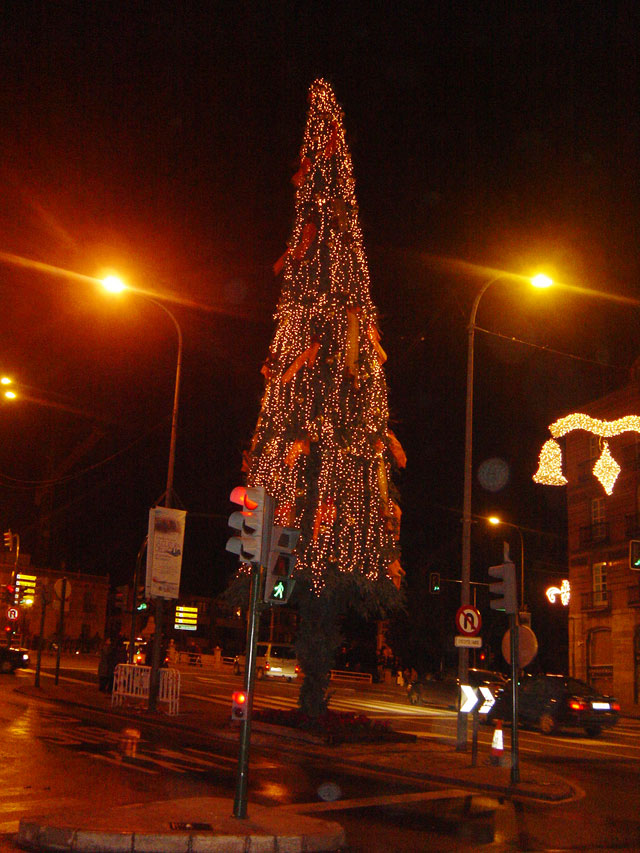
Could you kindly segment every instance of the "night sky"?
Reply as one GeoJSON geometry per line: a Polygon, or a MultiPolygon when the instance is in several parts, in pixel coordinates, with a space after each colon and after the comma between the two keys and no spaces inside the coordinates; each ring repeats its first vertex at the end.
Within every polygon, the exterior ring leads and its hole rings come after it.
{"type": "MultiPolygon", "coordinates": [[[[402,478],[404,567],[411,574],[436,561],[444,574],[459,578],[467,325],[474,296],[496,269],[528,275],[543,270],[566,286],[539,293],[511,280],[493,285],[481,302],[477,325],[503,336],[476,333],[474,513],[497,512],[523,527],[532,588],[562,576],[541,573],[564,559],[565,509],[563,492],[530,482],[550,422],[624,381],[635,351],[636,311],[574,288],[638,296],[638,6],[630,3],[350,3],[18,2],[3,3],[0,147],[0,370],[20,381],[31,400],[0,405],[0,521],[22,535],[22,548],[58,566],[108,573],[120,584],[129,578],[151,506],[164,491],[176,352],[175,330],[163,312],[134,293],[111,298],[86,281],[11,264],[11,254],[92,277],[113,269],[141,290],[167,297],[184,333],[184,359],[175,488],[188,516],[183,586],[206,595],[222,590],[235,562],[224,550],[229,491],[240,481],[241,454],[255,426],[279,285],[271,266],[284,250],[293,220],[293,175],[306,116],[308,87],[317,75],[330,80],[343,107],[372,282],[372,296],[380,311],[393,422],[410,461],[402,478]],[[495,456],[509,464],[510,482],[495,494],[482,488],[475,475],[479,463],[495,456]],[[38,520],[51,495],[51,543],[46,549],[38,520]],[[52,492],[34,491],[34,482],[63,477],[52,492]]],[[[474,578],[486,580],[486,565],[501,553],[501,539],[474,525],[474,578]]]]}

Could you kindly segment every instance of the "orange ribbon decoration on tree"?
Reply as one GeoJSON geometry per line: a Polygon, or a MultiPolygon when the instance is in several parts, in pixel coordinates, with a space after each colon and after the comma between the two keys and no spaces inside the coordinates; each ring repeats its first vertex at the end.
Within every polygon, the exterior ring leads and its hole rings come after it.
{"type": "Polygon", "coordinates": [[[293,251],[293,256],[297,261],[303,258],[309,248],[315,237],[317,232],[317,226],[312,222],[308,222],[303,226],[300,242],[293,251]]]}
{"type": "Polygon", "coordinates": [[[307,435],[305,438],[294,441],[285,458],[285,464],[291,468],[292,468],[301,454],[309,455],[310,449],[310,442],[307,435]]]}
{"type": "Polygon", "coordinates": [[[287,255],[291,252],[290,248],[288,248],[273,265],[273,270],[275,275],[277,275],[282,271],[287,255]]]}
{"type": "Polygon", "coordinates": [[[347,332],[345,362],[346,369],[348,374],[353,377],[357,377],[358,372],[358,368],[357,364],[359,356],[359,315],[361,310],[359,306],[346,307],[347,317],[347,332]]]}
{"type": "Polygon", "coordinates": [[[314,520],[313,541],[316,542],[320,533],[320,528],[324,525],[331,524],[335,522],[337,512],[335,505],[332,499],[330,499],[320,504],[316,511],[314,520]]]}
{"type": "Polygon", "coordinates": [[[337,149],[337,136],[338,132],[337,123],[335,120],[332,120],[331,125],[331,132],[330,137],[324,150],[324,156],[328,158],[336,153],[337,149]]]}
{"type": "Polygon", "coordinates": [[[289,382],[298,371],[306,364],[313,366],[319,350],[320,344],[319,340],[314,339],[312,344],[302,353],[298,356],[285,372],[282,377],[282,382],[285,383],[289,382]]]}
{"type": "Polygon", "coordinates": [[[291,181],[296,187],[300,187],[304,181],[305,178],[312,164],[310,159],[307,156],[302,157],[298,171],[292,176],[291,181]]]}
{"type": "Polygon", "coordinates": [[[399,468],[405,468],[406,466],[407,458],[404,450],[393,432],[389,428],[387,431],[387,435],[390,451],[399,468]]]}
{"type": "Polygon", "coordinates": [[[385,363],[387,359],[387,355],[380,344],[380,335],[376,326],[373,323],[369,325],[367,332],[369,338],[376,352],[379,365],[381,365],[385,363]]]}

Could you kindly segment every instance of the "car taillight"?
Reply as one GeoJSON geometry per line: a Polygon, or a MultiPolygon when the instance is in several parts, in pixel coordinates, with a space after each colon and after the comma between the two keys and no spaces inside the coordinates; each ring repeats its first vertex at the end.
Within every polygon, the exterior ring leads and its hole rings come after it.
{"type": "Polygon", "coordinates": [[[587,704],[582,700],[572,699],[569,704],[570,710],[578,711],[582,711],[587,708],[587,704]]]}
{"type": "Polygon", "coordinates": [[[265,670],[269,671],[268,670],[270,669],[270,665],[267,661],[265,664],[265,670]]]}
{"type": "Polygon", "coordinates": [[[617,702],[613,702],[610,704],[611,710],[617,711],[620,711],[620,704],[617,702]]]}
{"type": "Polygon", "coordinates": [[[299,665],[296,665],[295,668],[295,673],[299,675],[300,669],[299,665]]]}

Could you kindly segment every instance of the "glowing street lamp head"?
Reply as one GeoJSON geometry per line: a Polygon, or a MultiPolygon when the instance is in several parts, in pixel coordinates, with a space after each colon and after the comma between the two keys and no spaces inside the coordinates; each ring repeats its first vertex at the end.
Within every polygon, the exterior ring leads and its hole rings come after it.
{"type": "Polygon", "coordinates": [[[496,516],[491,516],[487,519],[490,524],[491,524],[495,526],[499,525],[502,523],[500,518],[496,516]]]}
{"type": "Polygon", "coordinates": [[[16,399],[17,395],[14,391],[8,390],[4,392],[4,395],[6,399],[16,399]]]}
{"type": "Polygon", "coordinates": [[[8,377],[4,376],[0,378],[0,384],[7,386],[12,384],[12,380],[8,377]]]}
{"type": "Polygon", "coordinates": [[[106,290],[112,293],[119,293],[126,289],[126,286],[122,280],[116,276],[110,275],[102,279],[102,283],[106,290]]]}
{"type": "Polygon", "coordinates": [[[552,279],[542,273],[539,273],[531,278],[531,284],[538,288],[546,288],[550,287],[553,283],[552,279]]]}

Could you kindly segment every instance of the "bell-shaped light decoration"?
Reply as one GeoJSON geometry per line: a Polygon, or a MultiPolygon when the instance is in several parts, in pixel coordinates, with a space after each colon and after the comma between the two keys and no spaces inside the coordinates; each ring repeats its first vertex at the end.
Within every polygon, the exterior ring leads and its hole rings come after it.
{"type": "Polygon", "coordinates": [[[539,469],[533,477],[535,482],[547,485],[563,486],[567,484],[567,480],[562,473],[562,452],[558,443],[553,439],[548,439],[542,447],[539,457],[539,469]]]}

